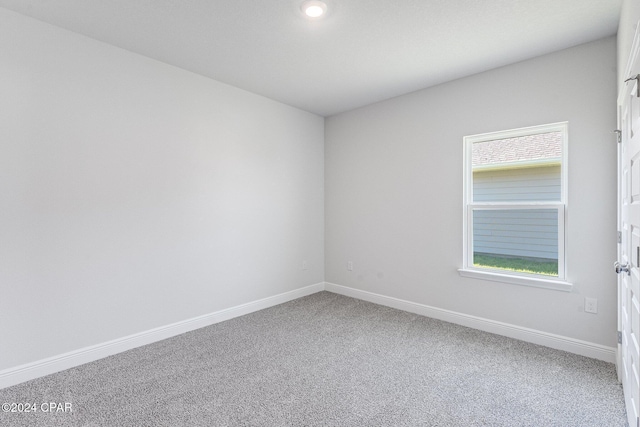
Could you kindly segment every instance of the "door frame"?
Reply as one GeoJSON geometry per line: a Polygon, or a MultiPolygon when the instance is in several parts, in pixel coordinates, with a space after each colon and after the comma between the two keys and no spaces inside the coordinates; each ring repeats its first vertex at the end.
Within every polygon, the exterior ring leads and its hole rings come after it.
{"type": "MultiPolygon", "coordinates": [[[[628,83],[621,80],[616,104],[617,112],[618,139],[617,150],[617,230],[618,235],[617,246],[617,260],[622,261],[623,250],[622,243],[625,239],[620,237],[624,231],[622,217],[623,203],[624,173],[624,157],[622,147],[622,134],[623,116],[625,112],[623,105],[625,98],[628,99],[629,90],[628,83]]],[[[623,278],[620,273],[617,278],[617,337],[616,366],[618,381],[622,384],[623,366],[621,332],[623,328],[622,321],[622,295],[623,287],[622,282],[623,278]]],[[[640,61],[640,20],[637,25],[628,60],[622,78],[626,79],[632,75],[632,69],[636,61],[640,61]]],[[[637,418],[635,423],[629,425],[640,425],[640,418],[637,418]]],[[[640,79],[636,82],[640,87],[640,79]]],[[[625,405],[628,403],[625,395],[625,405]]],[[[627,415],[629,411],[627,407],[627,415]]]]}

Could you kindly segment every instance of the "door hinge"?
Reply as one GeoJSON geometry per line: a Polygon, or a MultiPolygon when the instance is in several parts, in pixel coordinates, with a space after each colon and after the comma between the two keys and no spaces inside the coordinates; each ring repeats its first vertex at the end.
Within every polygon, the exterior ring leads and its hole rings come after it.
{"type": "Polygon", "coordinates": [[[635,74],[637,75],[628,78],[624,81],[625,83],[631,81],[636,80],[636,96],[639,97],[640,97],[640,74],[635,74]]]}
{"type": "Polygon", "coordinates": [[[622,333],[621,331],[617,331],[617,336],[618,344],[622,344],[622,333]]]}
{"type": "Polygon", "coordinates": [[[617,143],[621,143],[621,141],[622,131],[617,129],[612,132],[616,134],[617,143]]]}
{"type": "Polygon", "coordinates": [[[617,241],[619,244],[622,243],[622,233],[623,232],[619,231],[617,233],[617,241]]]}

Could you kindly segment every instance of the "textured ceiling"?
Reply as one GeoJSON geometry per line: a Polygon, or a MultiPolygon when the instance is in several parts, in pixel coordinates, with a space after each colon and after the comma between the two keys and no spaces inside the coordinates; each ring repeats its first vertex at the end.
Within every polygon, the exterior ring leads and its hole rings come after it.
{"type": "Polygon", "coordinates": [[[307,21],[300,12],[300,0],[0,0],[0,6],[114,45],[320,115],[326,116],[458,78],[612,35],[616,33],[622,0],[327,0],[329,15],[321,21],[307,21]]]}

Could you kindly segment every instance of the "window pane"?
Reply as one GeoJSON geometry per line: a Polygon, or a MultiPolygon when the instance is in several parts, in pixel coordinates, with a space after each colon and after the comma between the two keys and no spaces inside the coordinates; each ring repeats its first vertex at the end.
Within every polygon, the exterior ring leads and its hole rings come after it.
{"type": "Polygon", "coordinates": [[[562,132],[549,132],[531,135],[472,143],[473,190],[473,201],[498,202],[546,201],[560,201],[562,190],[561,184],[562,132]]]}
{"type": "Polygon", "coordinates": [[[473,209],[473,263],[474,267],[480,267],[554,276],[558,276],[558,210],[554,208],[538,208],[534,209],[473,209]]]}

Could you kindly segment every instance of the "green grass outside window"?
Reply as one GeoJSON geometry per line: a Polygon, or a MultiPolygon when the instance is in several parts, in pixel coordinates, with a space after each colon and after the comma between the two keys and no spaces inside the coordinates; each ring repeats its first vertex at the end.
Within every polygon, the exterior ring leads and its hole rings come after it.
{"type": "Polygon", "coordinates": [[[483,254],[474,254],[474,266],[488,268],[504,270],[522,273],[537,274],[551,276],[558,276],[558,264],[557,260],[536,260],[521,258],[509,257],[505,257],[483,254]]]}

